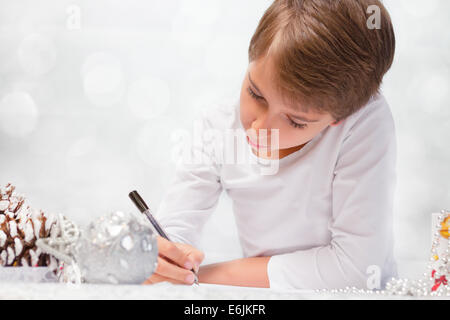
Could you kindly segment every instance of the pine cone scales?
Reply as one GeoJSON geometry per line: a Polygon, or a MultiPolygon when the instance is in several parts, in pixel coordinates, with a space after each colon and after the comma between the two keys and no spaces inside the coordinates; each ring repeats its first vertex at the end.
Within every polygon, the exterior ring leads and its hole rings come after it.
{"type": "Polygon", "coordinates": [[[40,238],[45,238],[59,233],[59,227],[56,217],[44,214],[44,212],[36,210],[27,205],[24,197],[15,193],[15,187],[8,183],[5,188],[0,188],[0,266],[49,266],[53,268],[57,268],[58,262],[54,257],[47,254],[41,253],[40,249],[35,245],[36,240],[40,238]]]}

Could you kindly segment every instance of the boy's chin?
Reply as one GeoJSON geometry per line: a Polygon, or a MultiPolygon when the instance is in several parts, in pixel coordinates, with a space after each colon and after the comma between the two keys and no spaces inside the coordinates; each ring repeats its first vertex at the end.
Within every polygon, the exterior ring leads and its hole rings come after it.
{"type": "Polygon", "coordinates": [[[255,148],[252,148],[252,152],[257,156],[261,158],[272,160],[280,159],[279,158],[279,154],[278,150],[263,150],[255,148]]]}

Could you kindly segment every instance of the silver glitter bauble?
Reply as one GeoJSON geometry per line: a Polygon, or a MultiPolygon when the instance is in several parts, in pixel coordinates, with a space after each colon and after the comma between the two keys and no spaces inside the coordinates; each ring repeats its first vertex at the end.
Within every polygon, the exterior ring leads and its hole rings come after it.
{"type": "Polygon", "coordinates": [[[120,212],[116,212],[91,223],[88,227],[86,231],[82,233],[76,247],[77,254],[76,258],[83,280],[90,283],[136,284],[140,284],[153,274],[156,269],[158,252],[157,247],[157,240],[149,226],[138,220],[136,216],[120,212]]]}
{"type": "Polygon", "coordinates": [[[140,216],[117,211],[90,223],[86,230],[80,231],[76,225],[62,216],[61,233],[58,237],[39,239],[37,245],[41,250],[57,257],[61,262],[58,272],[59,279],[64,282],[79,283],[83,282],[92,283],[125,284],[141,284],[156,271],[158,253],[157,240],[148,222],[140,216]]]}

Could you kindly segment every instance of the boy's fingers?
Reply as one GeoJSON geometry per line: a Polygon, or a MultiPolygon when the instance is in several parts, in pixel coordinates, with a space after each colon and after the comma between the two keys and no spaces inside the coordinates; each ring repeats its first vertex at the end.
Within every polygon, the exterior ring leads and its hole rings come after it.
{"type": "Polygon", "coordinates": [[[194,265],[193,267],[196,272],[198,272],[198,269],[200,265],[204,258],[204,254],[202,252],[198,251],[199,252],[192,252],[187,255],[194,261],[194,265]]]}
{"type": "Polygon", "coordinates": [[[184,252],[173,243],[162,237],[158,236],[157,238],[158,246],[158,250],[161,254],[177,264],[189,270],[194,266],[194,261],[184,252]]]}
{"type": "Polygon", "coordinates": [[[174,279],[170,279],[155,273],[141,284],[146,285],[154,284],[166,281],[171,283],[174,284],[183,284],[185,285],[186,283],[179,281],[178,281],[174,279]]]}
{"type": "Polygon", "coordinates": [[[200,265],[201,263],[204,259],[204,253],[201,251],[189,245],[181,243],[178,243],[177,246],[179,246],[184,249],[184,251],[190,252],[188,254],[188,255],[192,260],[200,265]]]}
{"type": "Polygon", "coordinates": [[[158,260],[157,267],[155,273],[162,276],[179,281],[185,284],[192,284],[194,280],[194,274],[190,271],[179,267],[175,265],[170,263],[164,259],[158,256],[158,260]]]}

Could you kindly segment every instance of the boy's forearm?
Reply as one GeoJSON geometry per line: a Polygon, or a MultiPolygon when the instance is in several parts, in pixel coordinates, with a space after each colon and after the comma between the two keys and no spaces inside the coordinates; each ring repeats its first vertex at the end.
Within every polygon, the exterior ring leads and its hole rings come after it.
{"type": "Polygon", "coordinates": [[[252,257],[250,258],[245,258],[207,265],[200,267],[198,274],[200,283],[205,283],[226,285],[270,288],[267,272],[267,265],[270,257],[252,257]]]}

